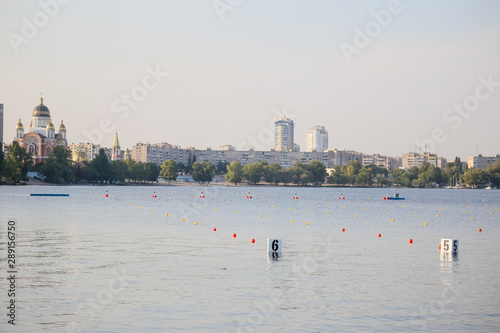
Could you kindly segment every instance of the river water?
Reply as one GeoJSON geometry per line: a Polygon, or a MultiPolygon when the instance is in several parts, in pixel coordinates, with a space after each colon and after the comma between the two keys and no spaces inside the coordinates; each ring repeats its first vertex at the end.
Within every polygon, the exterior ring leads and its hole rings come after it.
{"type": "Polygon", "coordinates": [[[305,332],[481,331],[496,332],[500,330],[500,190],[399,189],[402,201],[381,200],[394,193],[394,189],[150,186],[1,186],[0,191],[0,272],[1,332],[305,332]],[[7,229],[9,220],[14,220],[16,229],[15,327],[8,323],[8,295],[7,229]],[[458,256],[442,257],[438,248],[442,238],[459,240],[458,256]],[[270,261],[267,251],[267,238],[282,239],[282,258],[270,261]],[[30,197],[30,193],[67,193],[70,197],[30,197]]]}

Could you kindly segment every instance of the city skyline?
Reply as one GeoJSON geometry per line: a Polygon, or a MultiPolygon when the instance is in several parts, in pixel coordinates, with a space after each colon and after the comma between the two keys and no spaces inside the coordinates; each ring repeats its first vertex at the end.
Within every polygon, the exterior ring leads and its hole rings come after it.
{"type": "Polygon", "coordinates": [[[499,153],[500,132],[495,129],[500,121],[500,73],[497,65],[500,49],[498,44],[500,4],[493,1],[466,2],[458,1],[429,4],[400,1],[398,7],[389,7],[390,2],[340,3],[315,4],[314,8],[301,1],[290,1],[286,6],[268,2],[245,3],[221,14],[209,2],[203,5],[163,2],[147,8],[126,0],[118,7],[112,3],[67,3],[51,1],[0,4],[3,21],[0,58],[5,65],[0,87],[0,103],[4,104],[4,139],[8,144],[15,136],[15,126],[20,116],[25,126],[42,91],[56,125],[63,119],[69,131],[68,142],[90,141],[109,147],[117,130],[124,149],[140,142],[163,142],[200,149],[228,144],[247,149],[257,140],[256,151],[273,148],[273,140],[267,136],[273,122],[284,115],[295,122],[295,142],[305,151],[307,130],[316,124],[326,127],[330,137],[329,148],[350,149],[364,153],[397,156],[414,151],[417,146],[450,159],[481,154],[489,157],[499,153]]]}

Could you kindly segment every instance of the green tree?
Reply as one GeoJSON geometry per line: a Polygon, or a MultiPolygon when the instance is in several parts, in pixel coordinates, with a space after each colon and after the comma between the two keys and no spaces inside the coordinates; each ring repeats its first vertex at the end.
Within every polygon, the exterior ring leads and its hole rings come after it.
{"type": "Polygon", "coordinates": [[[243,168],[240,162],[234,161],[227,166],[227,172],[225,176],[225,180],[228,182],[232,182],[236,185],[241,182],[243,175],[243,168]]]}
{"type": "Polygon", "coordinates": [[[17,141],[14,141],[8,149],[7,157],[4,163],[3,170],[4,175],[7,180],[13,183],[17,183],[22,180],[27,181],[27,174],[28,170],[33,164],[33,159],[32,154],[28,152],[24,149],[20,147],[17,141]]]}
{"type": "Polygon", "coordinates": [[[273,183],[271,184],[278,185],[282,180],[282,173],[283,169],[281,167],[278,163],[274,163],[272,164],[263,166],[263,170],[264,180],[268,183],[273,183]]]}
{"type": "Polygon", "coordinates": [[[353,185],[357,184],[356,183],[357,178],[358,174],[362,167],[360,161],[357,159],[353,160],[351,160],[347,166],[346,171],[346,175],[348,179],[349,182],[353,185]]]}
{"type": "Polygon", "coordinates": [[[310,166],[309,164],[309,169],[311,176],[311,180],[315,185],[318,184],[320,185],[325,182],[326,174],[326,168],[324,164],[322,162],[318,161],[311,161],[310,166]]]}
{"type": "Polygon", "coordinates": [[[215,174],[213,166],[208,162],[198,163],[200,162],[194,162],[192,168],[192,176],[193,180],[194,180],[200,183],[200,184],[204,182],[208,183],[208,182],[212,181],[213,178],[215,174]]]}
{"type": "Polygon", "coordinates": [[[99,151],[98,155],[91,161],[90,166],[95,172],[96,177],[96,181],[103,182],[107,182],[110,180],[111,174],[111,169],[109,161],[107,157],[103,148],[102,147],[99,151]]]}
{"type": "Polygon", "coordinates": [[[134,180],[135,181],[142,182],[146,180],[147,179],[147,175],[145,165],[146,164],[139,161],[133,164],[130,169],[130,179],[134,180]]]}
{"type": "Polygon", "coordinates": [[[327,179],[328,183],[332,184],[334,183],[338,185],[343,186],[349,181],[347,174],[346,176],[347,171],[346,170],[346,166],[336,165],[333,171],[327,179]]]}
{"type": "Polygon", "coordinates": [[[498,160],[492,165],[487,168],[486,178],[487,177],[488,177],[488,181],[494,186],[500,186],[500,160],[498,160]]]}
{"type": "Polygon", "coordinates": [[[372,183],[372,169],[368,167],[364,166],[362,166],[362,167],[359,171],[356,177],[356,182],[364,186],[367,185],[371,185],[372,183]]]}
{"type": "Polygon", "coordinates": [[[282,169],[281,172],[281,182],[285,184],[283,185],[286,185],[293,182],[294,180],[295,174],[291,167],[287,169],[282,169]]]}
{"type": "Polygon", "coordinates": [[[399,169],[393,169],[390,174],[390,178],[391,182],[395,185],[405,186],[409,187],[411,184],[411,182],[408,176],[406,171],[398,168],[399,169]]]}
{"type": "Polygon", "coordinates": [[[152,162],[147,162],[149,163],[145,163],[145,181],[157,182],[158,181],[158,177],[160,173],[161,169],[160,168],[157,164],[152,162]]]}
{"type": "Polygon", "coordinates": [[[486,173],[482,170],[478,168],[469,168],[464,174],[463,178],[466,185],[470,187],[474,187],[484,183],[486,173]]]}
{"type": "Polygon", "coordinates": [[[110,176],[110,183],[115,183],[120,182],[124,183],[127,177],[128,173],[128,165],[126,161],[120,160],[115,160],[110,162],[111,173],[110,176]]]}
{"type": "Polygon", "coordinates": [[[227,171],[227,167],[230,165],[228,164],[230,163],[226,162],[218,161],[215,168],[215,173],[218,175],[224,175],[227,171]]]}
{"type": "Polygon", "coordinates": [[[163,161],[161,168],[160,175],[163,179],[167,180],[170,182],[172,180],[176,180],[178,172],[178,169],[177,164],[174,160],[170,159],[167,161],[163,161]]]}
{"type": "Polygon", "coordinates": [[[261,179],[263,175],[263,165],[259,163],[255,163],[251,164],[248,164],[243,166],[243,179],[247,180],[250,184],[255,184],[261,181],[261,179]]]}
{"type": "Polygon", "coordinates": [[[49,155],[44,164],[41,170],[42,173],[45,177],[45,181],[49,183],[53,183],[64,184],[73,181],[75,177],[75,173],[72,164],[72,151],[61,146],[57,146],[49,155]]]}
{"type": "Polygon", "coordinates": [[[291,170],[293,175],[293,182],[296,184],[306,185],[312,181],[312,175],[310,170],[309,169],[308,165],[305,164],[301,162],[297,162],[292,166],[291,170]]]}

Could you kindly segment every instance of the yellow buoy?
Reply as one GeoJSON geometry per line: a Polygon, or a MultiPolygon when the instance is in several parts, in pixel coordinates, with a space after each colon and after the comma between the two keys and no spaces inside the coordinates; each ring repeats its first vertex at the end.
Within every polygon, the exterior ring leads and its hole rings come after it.
{"type": "Polygon", "coordinates": [[[412,212],[409,212],[409,214],[412,214],[412,212]]]}
{"type": "Polygon", "coordinates": [[[385,213],[387,210],[384,210],[385,213]]]}
{"type": "Polygon", "coordinates": [[[259,215],[259,217],[262,217],[262,215],[259,215]]]}
{"type": "Polygon", "coordinates": [[[309,225],[309,222],[306,222],[306,225],[309,225]]]}
{"type": "Polygon", "coordinates": [[[441,214],[437,214],[437,217],[441,216],[439,215],[441,214]]]}
{"type": "Polygon", "coordinates": [[[238,211],[235,212],[238,213],[238,211]]]}
{"type": "Polygon", "coordinates": [[[309,212],[310,210],[311,209],[306,210],[309,212]]]}
{"type": "Polygon", "coordinates": [[[168,216],[168,213],[166,213],[165,216],[168,216]]]}
{"type": "Polygon", "coordinates": [[[357,215],[354,215],[354,217],[357,217],[357,215]]]}
{"type": "Polygon", "coordinates": [[[394,222],[396,220],[392,219],[391,218],[391,222],[394,222]]]}
{"type": "Polygon", "coordinates": [[[153,211],[154,212],[155,212],[154,208],[153,211]]]}
{"type": "Polygon", "coordinates": [[[424,222],[424,225],[428,225],[427,221],[425,224],[424,222]]]}
{"type": "Polygon", "coordinates": [[[331,214],[331,212],[328,213],[331,214]]]}
{"type": "Polygon", "coordinates": [[[474,220],[474,217],[472,217],[471,220],[474,220]]]}
{"type": "Polygon", "coordinates": [[[182,221],[185,221],[184,217],[183,219],[182,217],[182,221]]]}
{"type": "Polygon", "coordinates": [[[292,223],[294,223],[294,220],[291,220],[292,223]]]}
{"type": "Polygon", "coordinates": [[[195,225],[198,225],[198,222],[195,222],[195,225]]]}

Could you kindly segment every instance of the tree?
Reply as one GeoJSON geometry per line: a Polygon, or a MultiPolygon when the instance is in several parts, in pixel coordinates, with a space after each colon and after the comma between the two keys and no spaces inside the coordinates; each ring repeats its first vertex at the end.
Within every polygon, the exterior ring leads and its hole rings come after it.
{"type": "Polygon", "coordinates": [[[358,184],[365,185],[371,185],[372,183],[372,169],[368,167],[364,166],[362,166],[362,167],[359,171],[357,176],[356,177],[356,181],[358,184]]]}
{"type": "Polygon", "coordinates": [[[326,175],[326,169],[325,165],[321,162],[317,161],[311,161],[309,168],[310,173],[312,182],[316,185],[317,184],[321,185],[325,181],[326,175]]]}
{"type": "Polygon", "coordinates": [[[464,181],[467,186],[472,187],[479,185],[484,182],[485,178],[485,172],[482,170],[478,168],[470,168],[465,172],[463,177],[464,181]]]}
{"type": "Polygon", "coordinates": [[[105,153],[104,149],[102,147],[99,151],[98,155],[91,161],[90,166],[95,172],[96,177],[96,181],[104,182],[108,182],[110,180],[111,174],[111,170],[108,158],[105,153]]]}
{"type": "Polygon", "coordinates": [[[178,169],[177,164],[174,160],[170,159],[167,161],[163,161],[161,168],[160,175],[163,179],[167,180],[170,182],[172,180],[176,180],[178,172],[178,169]]]}
{"type": "Polygon", "coordinates": [[[215,172],[214,174],[214,169],[212,165],[208,162],[198,163],[200,162],[194,162],[192,166],[192,179],[200,183],[213,181],[211,180],[213,179],[215,172]]]}
{"type": "Polygon", "coordinates": [[[243,179],[247,180],[250,184],[255,184],[261,181],[261,179],[263,175],[263,165],[259,163],[255,163],[251,164],[248,164],[243,166],[243,179]]]}
{"type": "Polygon", "coordinates": [[[241,182],[243,175],[243,168],[240,162],[234,161],[227,166],[227,172],[225,176],[225,180],[233,183],[236,185],[241,182]]]}
{"type": "Polygon", "coordinates": [[[146,164],[145,162],[145,181],[157,182],[158,181],[158,177],[160,173],[160,166],[159,166],[155,163],[151,162],[147,162],[146,164]]]}
{"type": "Polygon", "coordinates": [[[300,162],[297,162],[292,166],[291,171],[293,175],[293,182],[296,184],[306,185],[308,183],[312,181],[312,175],[310,170],[309,169],[308,165],[305,164],[300,162]]]}
{"type": "Polygon", "coordinates": [[[500,186],[500,160],[498,160],[492,165],[488,167],[486,175],[493,186],[500,186]]]}
{"type": "Polygon", "coordinates": [[[41,169],[42,174],[45,176],[45,181],[49,183],[53,183],[64,184],[73,181],[75,177],[75,173],[72,164],[72,151],[61,146],[57,146],[49,155],[41,169]]]}
{"type": "Polygon", "coordinates": [[[351,160],[347,166],[346,173],[348,180],[352,185],[355,185],[357,176],[362,166],[361,165],[360,161],[357,159],[353,160],[351,160]]]}
{"type": "Polygon", "coordinates": [[[348,182],[348,178],[346,174],[346,166],[336,165],[333,171],[328,178],[327,181],[331,184],[335,183],[335,184],[343,186],[348,182]]]}
{"type": "Polygon", "coordinates": [[[281,182],[285,185],[294,181],[294,172],[291,167],[288,169],[282,169],[281,172],[281,182]]]}
{"type": "Polygon", "coordinates": [[[265,165],[263,168],[263,174],[265,182],[275,184],[273,185],[278,185],[282,180],[282,173],[283,169],[281,167],[278,163],[274,163],[269,165],[265,165]]]}
{"type": "Polygon", "coordinates": [[[128,166],[126,161],[120,160],[115,160],[110,162],[111,173],[110,178],[110,183],[113,183],[120,182],[124,183],[128,175],[128,166]]]}
{"type": "Polygon", "coordinates": [[[406,171],[398,168],[399,169],[393,169],[390,174],[392,183],[396,185],[405,186],[409,187],[411,184],[411,182],[408,176],[406,171]]]}
{"type": "Polygon", "coordinates": [[[215,173],[218,175],[223,175],[227,172],[227,168],[229,165],[229,163],[227,162],[218,161],[216,166],[215,169],[215,173]]]}
{"type": "Polygon", "coordinates": [[[29,168],[33,165],[33,161],[32,154],[28,152],[24,149],[20,147],[17,141],[14,141],[10,147],[9,145],[7,157],[4,163],[3,170],[4,175],[9,182],[17,183],[22,180],[27,181],[27,173],[29,168]]]}

